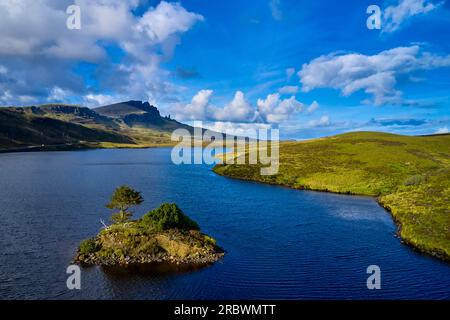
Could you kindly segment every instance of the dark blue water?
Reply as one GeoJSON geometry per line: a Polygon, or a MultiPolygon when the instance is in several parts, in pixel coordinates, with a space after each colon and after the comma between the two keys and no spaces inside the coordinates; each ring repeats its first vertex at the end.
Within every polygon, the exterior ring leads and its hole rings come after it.
{"type": "Polygon", "coordinates": [[[450,265],[414,252],[395,237],[396,229],[389,214],[377,205],[375,199],[292,190],[285,188],[233,180],[215,175],[208,166],[174,166],[170,160],[170,149],[150,149],[146,150],[102,150],[69,152],[0,154],[0,298],[105,299],[376,299],[384,298],[423,299],[450,299],[450,265]],[[95,235],[101,227],[100,219],[108,220],[109,212],[104,207],[115,187],[122,184],[128,184],[143,192],[145,202],[136,217],[166,201],[177,202],[187,214],[199,222],[205,232],[216,238],[227,254],[223,261],[202,270],[177,274],[157,273],[134,274],[109,272],[97,267],[82,269],[82,291],[71,291],[66,288],[66,269],[80,241],[95,235]],[[377,264],[381,269],[381,290],[373,291],[366,288],[366,267],[377,264]]]}

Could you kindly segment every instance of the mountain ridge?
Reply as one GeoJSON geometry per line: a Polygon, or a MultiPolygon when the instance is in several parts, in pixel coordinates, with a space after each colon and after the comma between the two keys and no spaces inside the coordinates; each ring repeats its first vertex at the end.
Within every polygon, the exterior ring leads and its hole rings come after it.
{"type": "Polygon", "coordinates": [[[126,115],[135,114],[150,113],[156,116],[161,117],[159,110],[154,106],[150,105],[148,102],[144,102],[136,100],[128,100],[130,101],[120,102],[91,109],[101,115],[108,116],[114,118],[119,118],[126,115]]]}
{"type": "Polygon", "coordinates": [[[192,132],[194,128],[167,117],[162,117],[158,109],[147,102],[132,100],[95,108],[90,108],[78,105],[62,104],[53,104],[35,105],[23,107],[6,107],[0,108],[0,149],[16,148],[52,144],[61,144],[106,143],[110,146],[117,144],[125,144],[136,147],[143,146],[172,144],[170,137],[173,130],[182,128],[192,132]]]}

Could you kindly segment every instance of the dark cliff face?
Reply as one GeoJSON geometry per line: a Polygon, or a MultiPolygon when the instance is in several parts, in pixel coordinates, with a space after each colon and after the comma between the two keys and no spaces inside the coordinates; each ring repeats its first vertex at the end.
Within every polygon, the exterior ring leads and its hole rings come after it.
{"type": "Polygon", "coordinates": [[[127,125],[131,127],[136,126],[154,126],[165,125],[169,120],[162,117],[159,111],[156,107],[151,105],[147,102],[138,101],[130,100],[132,101],[123,102],[111,105],[93,109],[101,114],[103,114],[120,119],[127,125]]]}
{"type": "Polygon", "coordinates": [[[151,105],[147,102],[135,101],[130,101],[125,103],[136,108],[145,112],[140,114],[135,113],[126,115],[122,118],[125,123],[130,126],[140,123],[145,124],[145,123],[154,124],[158,124],[161,120],[161,116],[159,110],[155,107],[151,105]]]}
{"type": "Polygon", "coordinates": [[[141,114],[148,113],[156,117],[160,117],[160,114],[157,108],[151,105],[147,102],[137,101],[132,100],[130,101],[122,102],[109,105],[93,109],[97,113],[106,116],[116,118],[123,118],[129,115],[134,114],[141,114]]]}
{"type": "Polygon", "coordinates": [[[123,120],[128,126],[132,126],[138,124],[158,124],[163,121],[162,120],[158,111],[156,113],[154,112],[149,112],[142,114],[131,114],[124,117],[123,116],[123,120]]]}
{"type": "Polygon", "coordinates": [[[155,116],[160,117],[160,115],[159,110],[155,107],[151,105],[147,102],[137,101],[127,101],[129,102],[124,102],[120,104],[127,105],[154,115],[155,116]]]}

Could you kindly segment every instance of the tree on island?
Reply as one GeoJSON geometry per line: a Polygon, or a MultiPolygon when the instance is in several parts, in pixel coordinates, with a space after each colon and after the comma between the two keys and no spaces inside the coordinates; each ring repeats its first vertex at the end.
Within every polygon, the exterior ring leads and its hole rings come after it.
{"type": "Polygon", "coordinates": [[[113,222],[118,223],[122,223],[127,221],[133,214],[133,212],[129,210],[134,206],[140,205],[144,200],[140,192],[136,191],[127,185],[124,185],[117,188],[114,193],[109,204],[106,205],[106,207],[112,210],[120,210],[112,214],[112,218],[113,222]]]}

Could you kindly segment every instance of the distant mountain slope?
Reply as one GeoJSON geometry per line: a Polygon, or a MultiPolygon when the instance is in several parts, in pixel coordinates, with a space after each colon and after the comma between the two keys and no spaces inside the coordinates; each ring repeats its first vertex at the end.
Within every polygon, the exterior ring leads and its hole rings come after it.
{"type": "Polygon", "coordinates": [[[81,124],[86,126],[103,127],[102,129],[118,129],[119,127],[117,122],[110,118],[99,114],[89,108],[75,105],[57,104],[47,104],[49,105],[45,105],[17,108],[11,108],[14,110],[23,111],[29,114],[52,118],[73,123],[81,124]]]}
{"type": "Polygon", "coordinates": [[[16,109],[5,108],[0,110],[0,149],[12,148],[41,145],[77,144],[83,141],[88,142],[101,142],[124,143],[132,143],[132,140],[128,137],[112,132],[90,128],[82,125],[38,115],[23,109],[16,109]]]}
{"type": "Polygon", "coordinates": [[[96,113],[121,121],[129,127],[135,127],[146,128],[166,132],[171,132],[178,128],[183,128],[191,131],[193,128],[169,118],[161,116],[158,109],[147,102],[135,101],[129,101],[105,106],[93,109],[96,113]]]}
{"type": "Polygon", "coordinates": [[[160,117],[160,113],[156,107],[152,106],[147,102],[136,101],[129,101],[125,102],[122,102],[114,104],[104,106],[93,109],[98,114],[113,118],[121,118],[127,115],[134,114],[139,114],[148,113],[152,114],[156,117],[160,117]]]}
{"type": "Polygon", "coordinates": [[[175,129],[182,128],[192,132],[194,128],[166,117],[162,117],[156,107],[152,106],[147,102],[135,101],[128,101],[92,109],[75,105],[59,104],[50,104],[37,106],[0,108],[0,149],[47,144],[71,144],[83,141],[101,143],[106,142],[116,144],[123,144],[139,146],[151,146],[172,143],[171,134],[175,129]]]}

